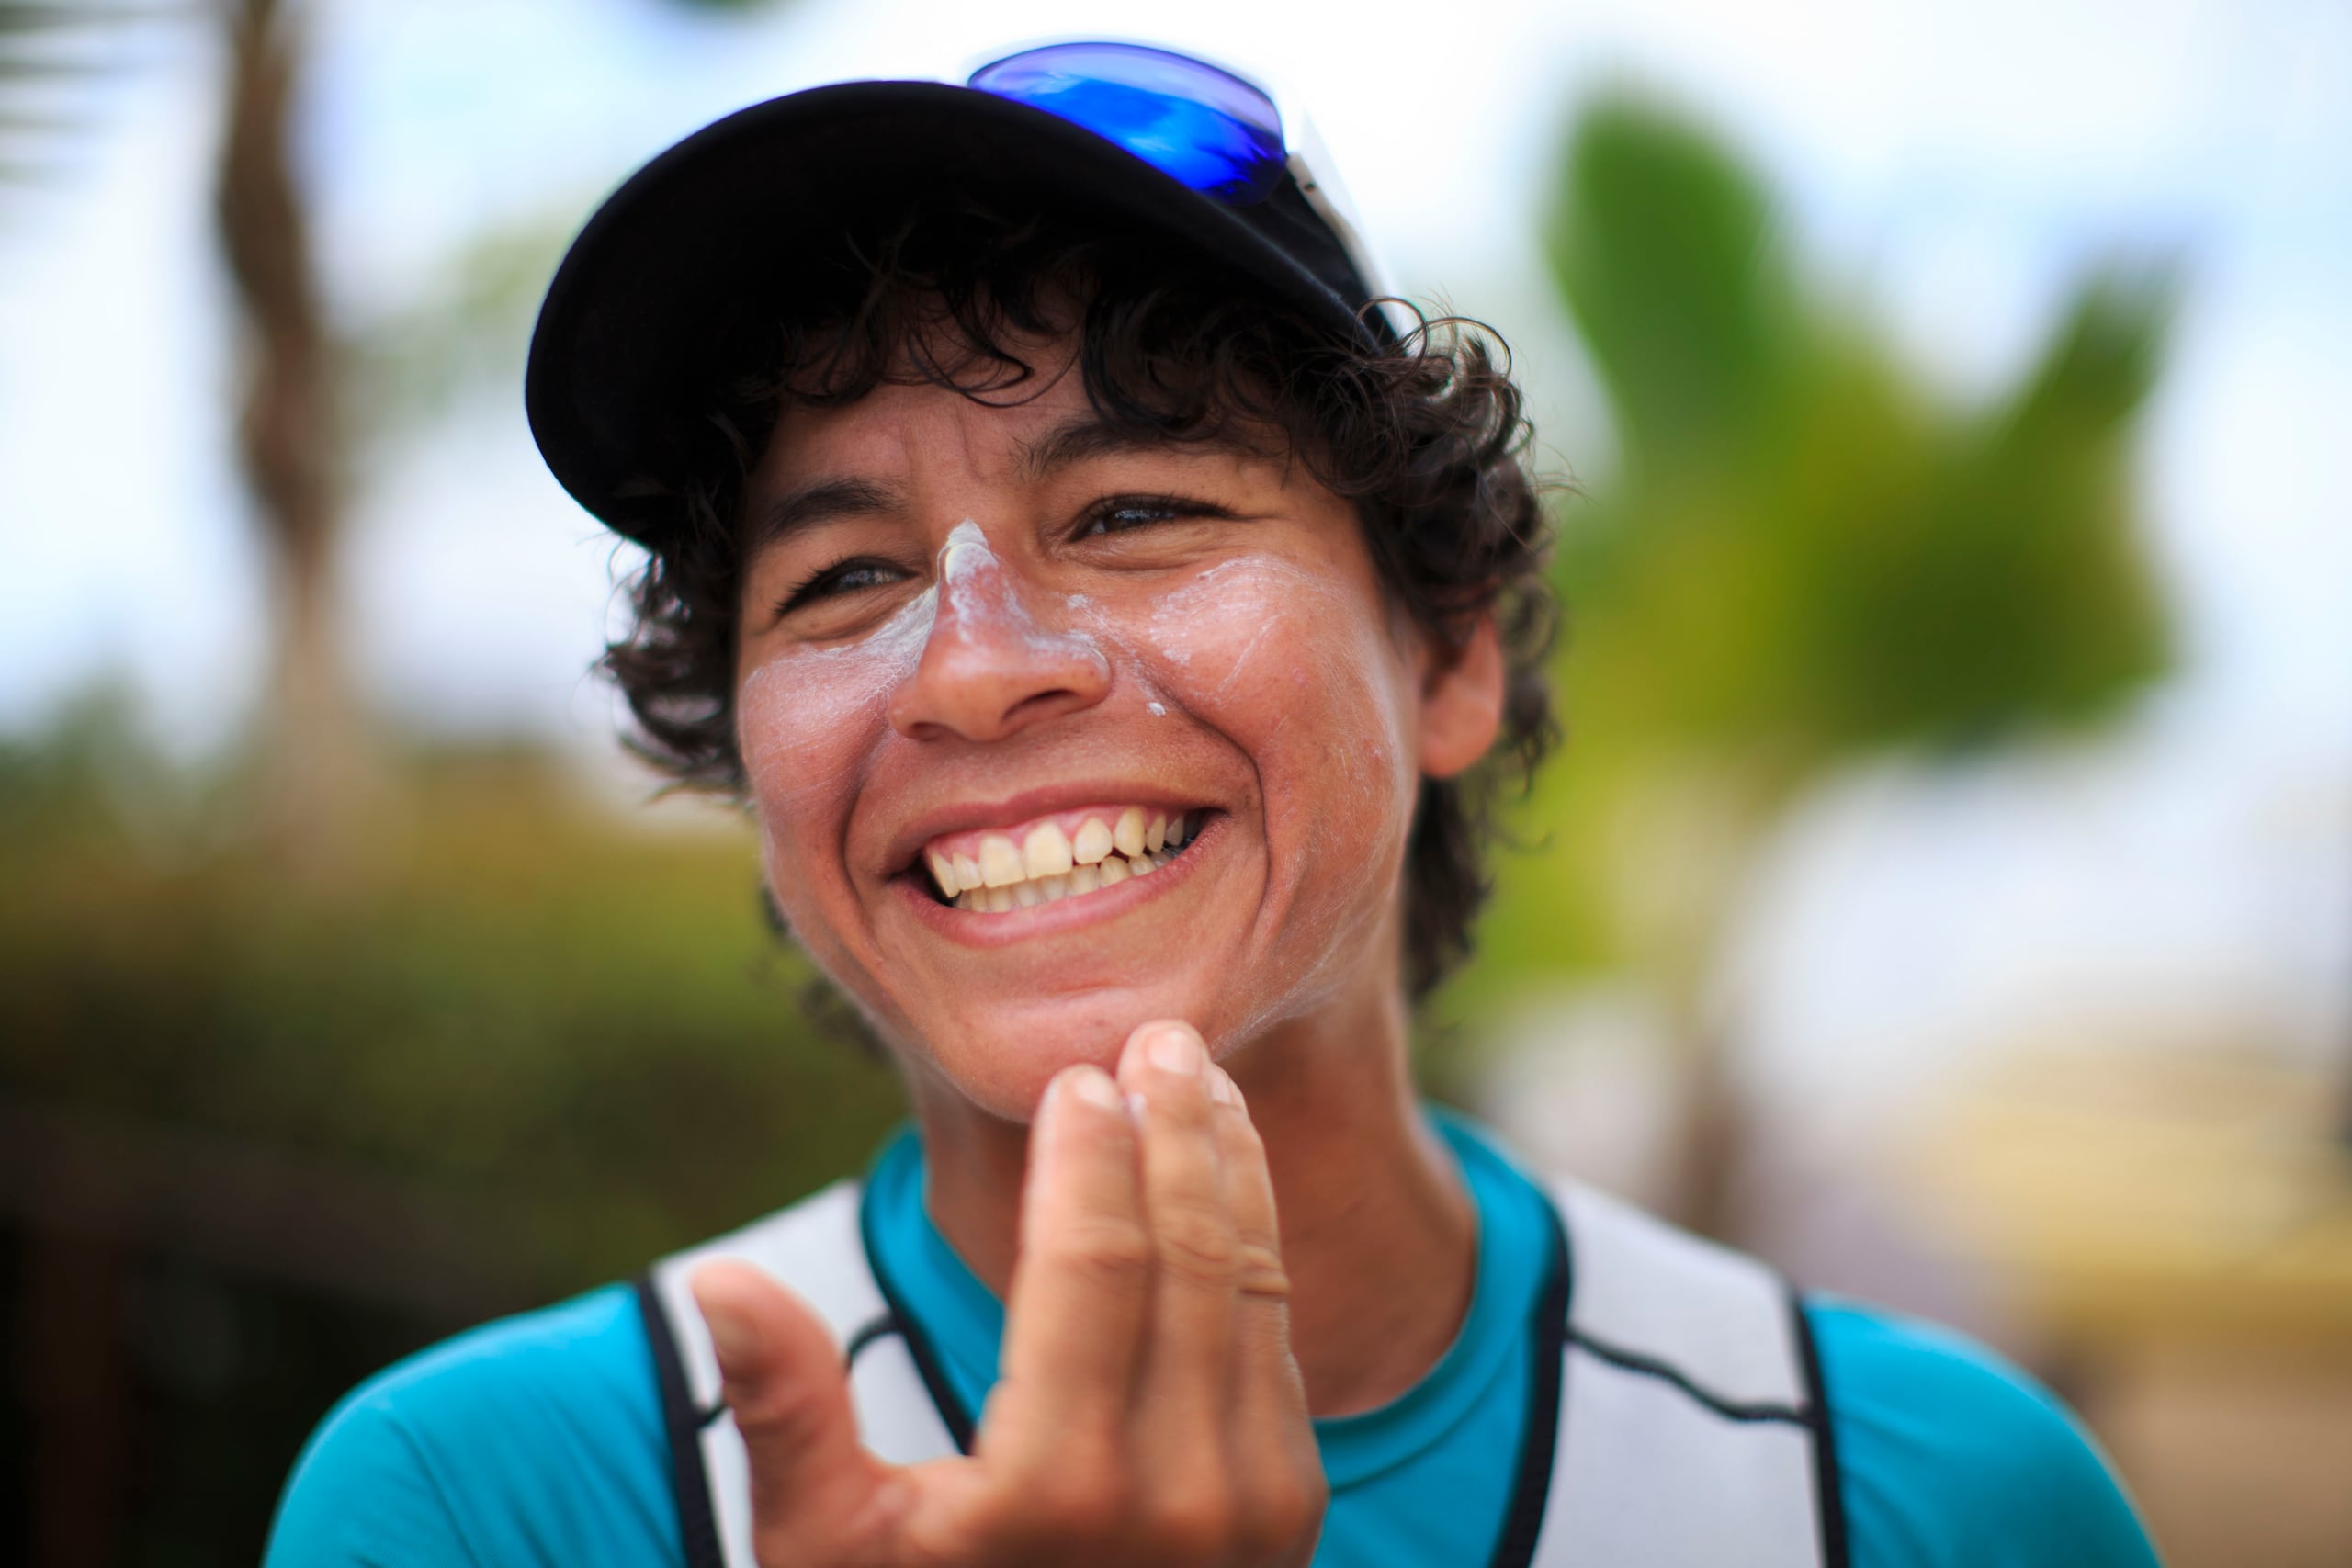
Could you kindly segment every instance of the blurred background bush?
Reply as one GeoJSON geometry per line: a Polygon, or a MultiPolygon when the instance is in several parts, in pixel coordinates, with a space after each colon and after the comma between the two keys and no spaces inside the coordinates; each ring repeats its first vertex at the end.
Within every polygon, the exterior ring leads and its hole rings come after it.
{"type": "Polygon", "coordinates": [[[2182,1565],[2352,1562],[2352,536],[2331,467],[2352,374],[2352,17],[2334,4],[1729,7],[1720,3],[1192,7],[1181,18],[1058,3],[237,0],[192,6],[0,2],[0,1557],[50,1564],[246,1562],[302,1436],[359,1377],[458,1326],[603,1281],[856,1168],[899,1109],[888,1074],[807,1012],[808,969],[763,927],[750,837],[725,811],[665,800],[619,757],[610,697],[585,677],[629,564],[537,467],[515,394],[537,291],[595,195],[676,134],[758,96],[848,74],[948,74],[994,43],[1069,31],[1148,34],[1281,75],[1313,107],[1407,292],[1492,321],[1516,347],[1559,496],[1566,752],[1521,803],[1478,961],[1431,1010],[1423,1059],[1431,1090],[1492,1116],[1530,1153],[1767,1253],[1804,1279],[1952,1321],[2018,1355],[2081,1404],[2182,1565]]]}

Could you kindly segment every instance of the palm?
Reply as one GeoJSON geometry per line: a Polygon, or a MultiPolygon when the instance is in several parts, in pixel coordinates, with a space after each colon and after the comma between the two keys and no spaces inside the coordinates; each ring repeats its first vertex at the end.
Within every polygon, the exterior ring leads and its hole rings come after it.
{"type": "Polygon", "coordinates": [[[1489,986],[1514,975],[1629,965],[1649,976],[1692,1022],[1723,909],[1770,822],[1802,790],[1857,756],[1889,748],[1942,750],[2096,719],[2159,672],[2166,653],[2166,618],[2137,533],[2125,459],[2134,420],[2153,381],[2168,296],[2162,285],[2106,273],[2082,283],[2030,371],[1984,408],[1957,410],[1935,395],[1864,322],[1824,306],[1775,231],[1768,194],[1726,152],[1690,127],[1633,103],[1612,100],[1589,111],[1573,135],[1544,237],[1555,276],[1592,356],[1622,442],[1620,477],[1566,509],[1557,578],[1572,611],[1573,646],[1560,671],[1572,747],[1527,807],[1538,852],[1511,861],[1487,938],[1489,986]]]}
{"type": "Polygon", "coordinates": [[[1626,480],[1572,525],[1566,570],[1585,604],[1587,637],[1630,637],[1655,671],[1638,725],[1644,740],[1740,744],[1775,737],[1806,772],[1852,749],[1898,741],[1942,745],[2096,714],[2157,669],[2163,620],[2132,526],[2121,446],[2151,382],[2164,303],[2159,290],[2100,276],[2081,287],[2062,326],[2021,384],[1981,412],[1945,410],[1877,343],[1811,305],[1774,242],[1766,197],[1725,156],[1691,133],[1626,106],[1609,106],[1586,122],[1546,238],[1562,287],[1599,366],[1623,437],[1626,480]]]}
{"type": "MultiPolygon", "coordinates": [[[[240,453],[277,581],[280,608],[269,754],[274,818],[297,863],[328,886],[343,878],[363,834],[369,795],[386,784],[338,656],[333,563],[345,510],[338,481],[347,426],[336,411],[357,390],[363,406],[380,388],[351,385],[355,357],[331,338],[311,247],[307,201],[293,174],[296,128],[290,117],[304,62],[304,7],[294,0],[219,0],[228,46],[227,130],[221,151],[220,233],[251,350],[240,453]]],[[[750,10],[758,0],[671,0],[704,10],[750,10]]]]}

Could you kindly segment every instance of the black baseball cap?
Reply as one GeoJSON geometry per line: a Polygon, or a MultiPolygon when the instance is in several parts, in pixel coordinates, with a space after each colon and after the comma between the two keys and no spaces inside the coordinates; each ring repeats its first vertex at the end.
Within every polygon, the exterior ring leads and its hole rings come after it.
{"type": "Polygon", "coordinates": [[[1271,96],[1244,78],[1189,57],[1125,44],[1073,44],[1022,52],[976,73],[973,86],[922,81],[855,81],[796,92],[736,112],[684,139],[635,172],[592,216],[560,265],[541,307],[526,368],[526,408],[534,437],[555,477],[583,507],[626,536],[654,543],[671,509],[646,504],[646,489],[684,472],[707,436],[707,416],[793,299],[839,259],[845,235],[871,232],[876,218],[925,200],[978,194],[1182,245],[1369,345],[1394,340],[1394,330],[1374,307],[1385,294],[1329,178],[1284,137],[1271,96]]]}

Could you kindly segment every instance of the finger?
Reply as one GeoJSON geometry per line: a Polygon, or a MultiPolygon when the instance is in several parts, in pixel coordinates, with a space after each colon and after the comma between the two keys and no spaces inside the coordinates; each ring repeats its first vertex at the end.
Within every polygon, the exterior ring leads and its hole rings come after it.
{"type": "Polygon", "coordinates": [[[1225,1194],[1236,1237],[1236,1364],[1240,1404],[1265,1416],[1295,1413],[1303,1418],[1306,1406],[1291,1347],[1288,1310],[1289,1284],[1282,1251],[1276,1205],[1263,1144],[1251,1121],[1239,1089],[1222,1069],[1213,1068],[1210,1089],[1225,1194]]]}
{"type": "Polygon", "coordinates": [[[1235,1502],[1241,1538],[1267,1549],[1303,1539],[1311,1544],[1328,1495],[1303,1383],[1291,1347],[1287,1277],[1281,1248],[1276,1204],[1264,1149],[1238,1088],[1221,1069],[1211,1068],[1210,1090],[1226,1194],[1237,1240],[1234,1394],[1226,1433],[1237,1483],[1235,1502]]]}
{"type": "Polygon", "coordinates": [[[793,1557],[837,1540],[887,1476],[888,1469],[860,1445],[841,1352],[822,1323],[797,1297],[762,1271],[740,1261],[718,1260],[702,1266],[689,1280],[723,1374],[723,1396],[749,1454],[754,1532],[763,1556],[793,1557]]]}
{"type": "Polygon", "coordinates": [[[1169,1021],[1138,1028],[1122,1056],[1119,1078],[1139,1111],[1144,1214],[1156,1262],[1150,1332],[1140,1403],[1167,1437],[1197,1453],[1200,1435],[1218,1427],[1232,1382],[1237,1242],[1225,1195],[1209,1088],[1210,1063],[1199,1035],[1187,1024],[1169,1021]]]}
{"type": "Polygon", "coordinates": [[[1048,1086],[1031,1132],[1019,1252],[1011,1286],[1000,1385],[991,1394],[978,1447],[983,1457],[1016,1466],[1048,1465],[1069,1440],[1106,1440],[1119,1429],[1130,1399],[1149,1299],[1150,1253],[1140,1206],[1133,1122],[1110,1077],[1091,1066],[1068,1068],[1048,1086]]]}

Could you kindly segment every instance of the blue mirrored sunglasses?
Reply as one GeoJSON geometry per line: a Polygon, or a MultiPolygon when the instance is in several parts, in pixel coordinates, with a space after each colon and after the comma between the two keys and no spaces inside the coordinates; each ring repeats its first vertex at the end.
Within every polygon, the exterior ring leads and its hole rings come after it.
{"type": "Polygon", "coordinates": [[[1078,41],[1036,48],[987,64],[969,77],[970,87],[1042,109],[1092,131],[1193,189],[1229,206],[1250,206],[1271,195],[1285,172],[1286,152],[1280,113],[1268,94],[1225,71],[1188,56],[1139,45],[1078,41]]]}

